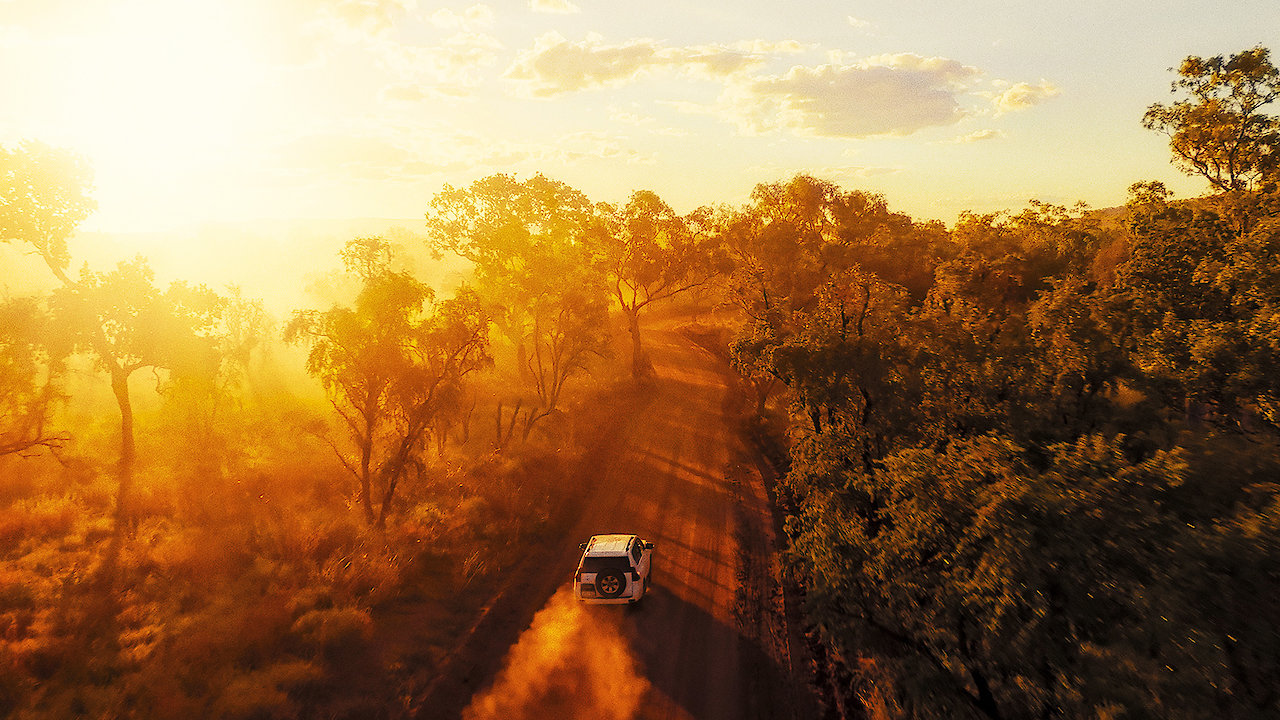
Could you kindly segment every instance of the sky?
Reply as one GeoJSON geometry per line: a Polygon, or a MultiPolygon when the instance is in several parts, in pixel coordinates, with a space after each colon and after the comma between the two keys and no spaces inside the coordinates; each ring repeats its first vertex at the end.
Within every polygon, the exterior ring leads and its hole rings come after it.
{"type": "Polygon", "coordinates": [[[597,201],[622,202],[636,189],[653,190],[681,212],[707,203],[745,203],[753,186],[807,173],[856,189],[882,193],[895,210],[952,224],[961,211],[1017,210],[1033,199],[1062,204],[1119,205],[1135,180],[1162,179],[1184,197],[1205,189],[1170,166],[1167,139],[1139,124],[1148,104],[1170,101],[1171,68],[1187,55],[1231,54],[1260,44],[1280,50],[1280,3],[1270,0],[1016,2],[1011,0],[718,2],[535,0],[441,3],[424,0],[0,0],[0,145],[34,138],[83,153],[95,170],[98,210],[84,225],[88,231],[160,231],[202,223],[277,218],[420,218],[434,193],[499,171],[523,178],[538,172],[568,183],[597,201]]]}

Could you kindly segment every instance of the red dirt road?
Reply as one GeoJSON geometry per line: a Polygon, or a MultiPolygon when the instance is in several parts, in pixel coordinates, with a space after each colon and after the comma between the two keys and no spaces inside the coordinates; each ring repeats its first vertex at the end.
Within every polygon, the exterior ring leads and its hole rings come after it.
{"type": "MultiPolygon", "coordinates": [[[[795,679],[777,579],[776,539],[761,473],[738,437],[735,398],[724,362],[679,333],[650,331],[645,338],[657,375],[636,416],[620,418],[608,444],[588,453],[584,470],[595,475],[592,493],[556,567],[545,569],[557,577],[525,597],[523,604],[539,608],[501,662],[477,662],[460,671],[471,675],[464,685],[486,688],[472,698],[463,718],[554,718],[558,720],[586,717],[701,720],[811,717],[811,706],[802,683],[795,679]],[[633,532],[656,543],[653,587],[638,606],[583,606],[570,597],[571,575],[578,556],[577,543],[594,533],[633,532]]],[[[520,619],[519,601],[503,597],[491,612],[520,619]]],[[[447,717],[424,705],[419,717],[447,717]]],[[[501,633],[482,626],[480,632],[501,633]]]]}

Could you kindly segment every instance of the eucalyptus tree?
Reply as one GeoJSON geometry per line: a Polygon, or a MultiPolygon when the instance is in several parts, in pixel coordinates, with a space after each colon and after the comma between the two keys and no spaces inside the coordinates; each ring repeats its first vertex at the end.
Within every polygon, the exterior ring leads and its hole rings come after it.
{"type": "Polygon", "coordinates": [[[1172,90],[1183,97],[1168,105],[1157,103],[1150,105],[1143,119],[1143,126],[1169,135],[1174,164],[1189,175],[1197,175],[1208,181],[1216,195],[1214,203],[1237,234],[1249,232],[1259,215],[1277,212],[1277,183],[1280,179],[1280,116],[1266,113],[1265,108],[1280,98],[1280,70],[1272,63],[1269,48],[1259,46],[1228,56],[1219,55],[1211,57],[1187,56],[1179,66],[1172,90]]]}
{"type": "Polygon", "coordinates": [[[489,364],[489,313],[474,291],[463,288],[452,298],[437,301],[433,290],[406,273],[392,269],[390,245],[380,238],[358,238],[348,242],[342,256],[347,270],[358,278],[362,287],[352,306],[335,305],[328,310],[297,310],[285,329],[285,340],[310,345],[306,370],[321,381],[346,434],[346,442],[329,441],[339,461],[357,482],[359,503],[370,526],[383,527],[392,509],[397,487],[409,472],[425,473],[424,455],[432,429],[440,427],[440,415],[457,409],[456,399],[467,377],[489,364]]]}
{"type": "Polygon", "coordinates": [[[712,209],[702,208],[687,216],[680,216],[654,192],[637,190],[623,207],[603,206],[600,223],[591,237],[592,252],[605,273],[613,297],[625,315],[632,342],[632,370],[636,378],[652,372],[641,341],[640,315],[645,308],[706,286],[727,271],[726,259],[718,246],[712,209]]]}
{"type": "Polygon", "coordinates": [[[126,525],[131,519],[130,503],[137,455],[130,377],[143,368],[170,368],[179,354],[210,341],[223,300],[205,287],[175,283],[163,292],[155,285],[153,273],[143,257],[120,262],[114,270],[98,273],[85,266],[75,279],[68,271],[71,259],[67,239],[96,206],[88,194],[92,175],[86,163],[75,154],[30,141],[12,149],[0,149],[0,238],[33,249],[60,284],[49,299],[53,325],[68,348],[89,352],[98,368],[107,375],[120,416],[120,452],[117,464],[115,527],[104,570],[110,580],[126,525]]]}
{"type": "MultiPolygon", "coordinates": [[[[477,295],[493,309],[494,323],[516,349],[515,364],[527,396],[517,399],[511,428],[526,397],[532,396],[523,416],[525,438],[537,423],[555,412],[568,380],[587,372],[589,358],[605,353],[608,343],[607,297],[602,276],[591,261],[586,239],[596,223],[596,210],[584,194],[563,183],[537,175],[522,181],[502,173],[479,179],[464,189],[447,186],[431,200],[427,217],[430,247],[436,254],[450,252],[472,262],[477,295]]],[[[497,445],[503,448],[510,435],[499,416],[497,445]]]]}

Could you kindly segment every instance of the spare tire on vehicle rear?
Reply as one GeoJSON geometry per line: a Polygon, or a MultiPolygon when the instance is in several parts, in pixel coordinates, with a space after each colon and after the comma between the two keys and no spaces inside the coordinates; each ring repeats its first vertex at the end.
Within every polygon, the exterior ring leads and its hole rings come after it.
{"type": "Polygon", "coordinates": [[[626,580],[622,571],[615,569],[606,569],[597,573],[595,581],[596,588],[599,595],[604,598],[615,598],[621,595],[626,586],[626,580]]]}

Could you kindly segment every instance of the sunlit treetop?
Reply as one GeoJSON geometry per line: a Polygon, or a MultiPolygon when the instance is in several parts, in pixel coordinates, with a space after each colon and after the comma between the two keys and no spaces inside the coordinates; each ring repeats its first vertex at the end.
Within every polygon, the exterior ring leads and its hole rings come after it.
{"type": "Polygon", "coordinates": [[[0,240],[30,243],[49,265],[65,271],[70,260],[66,240],[97,207],[91,195],[93,172],[84,159],[66,150],[58,149],[37,141],[26,141],[13,148],[0,147],[0,240]]]}
{"type": "Polygon", "coordinates": [[[1189,96],[1170,105],[1152,104],[1142,120],[1145,127],[1169,134],[1175,164],[1188,174],[1202,176],[1218,191],[1261,189],[1275,183],[1280,164],[1280,118],[1263,110],[1280,96],[1280,72],[1271,61],[1269,49],[1259,46],[1230,56],[1187,57],[1178,68],[1179,77],[1173,84],[1173,91],[1189,96]]]}

